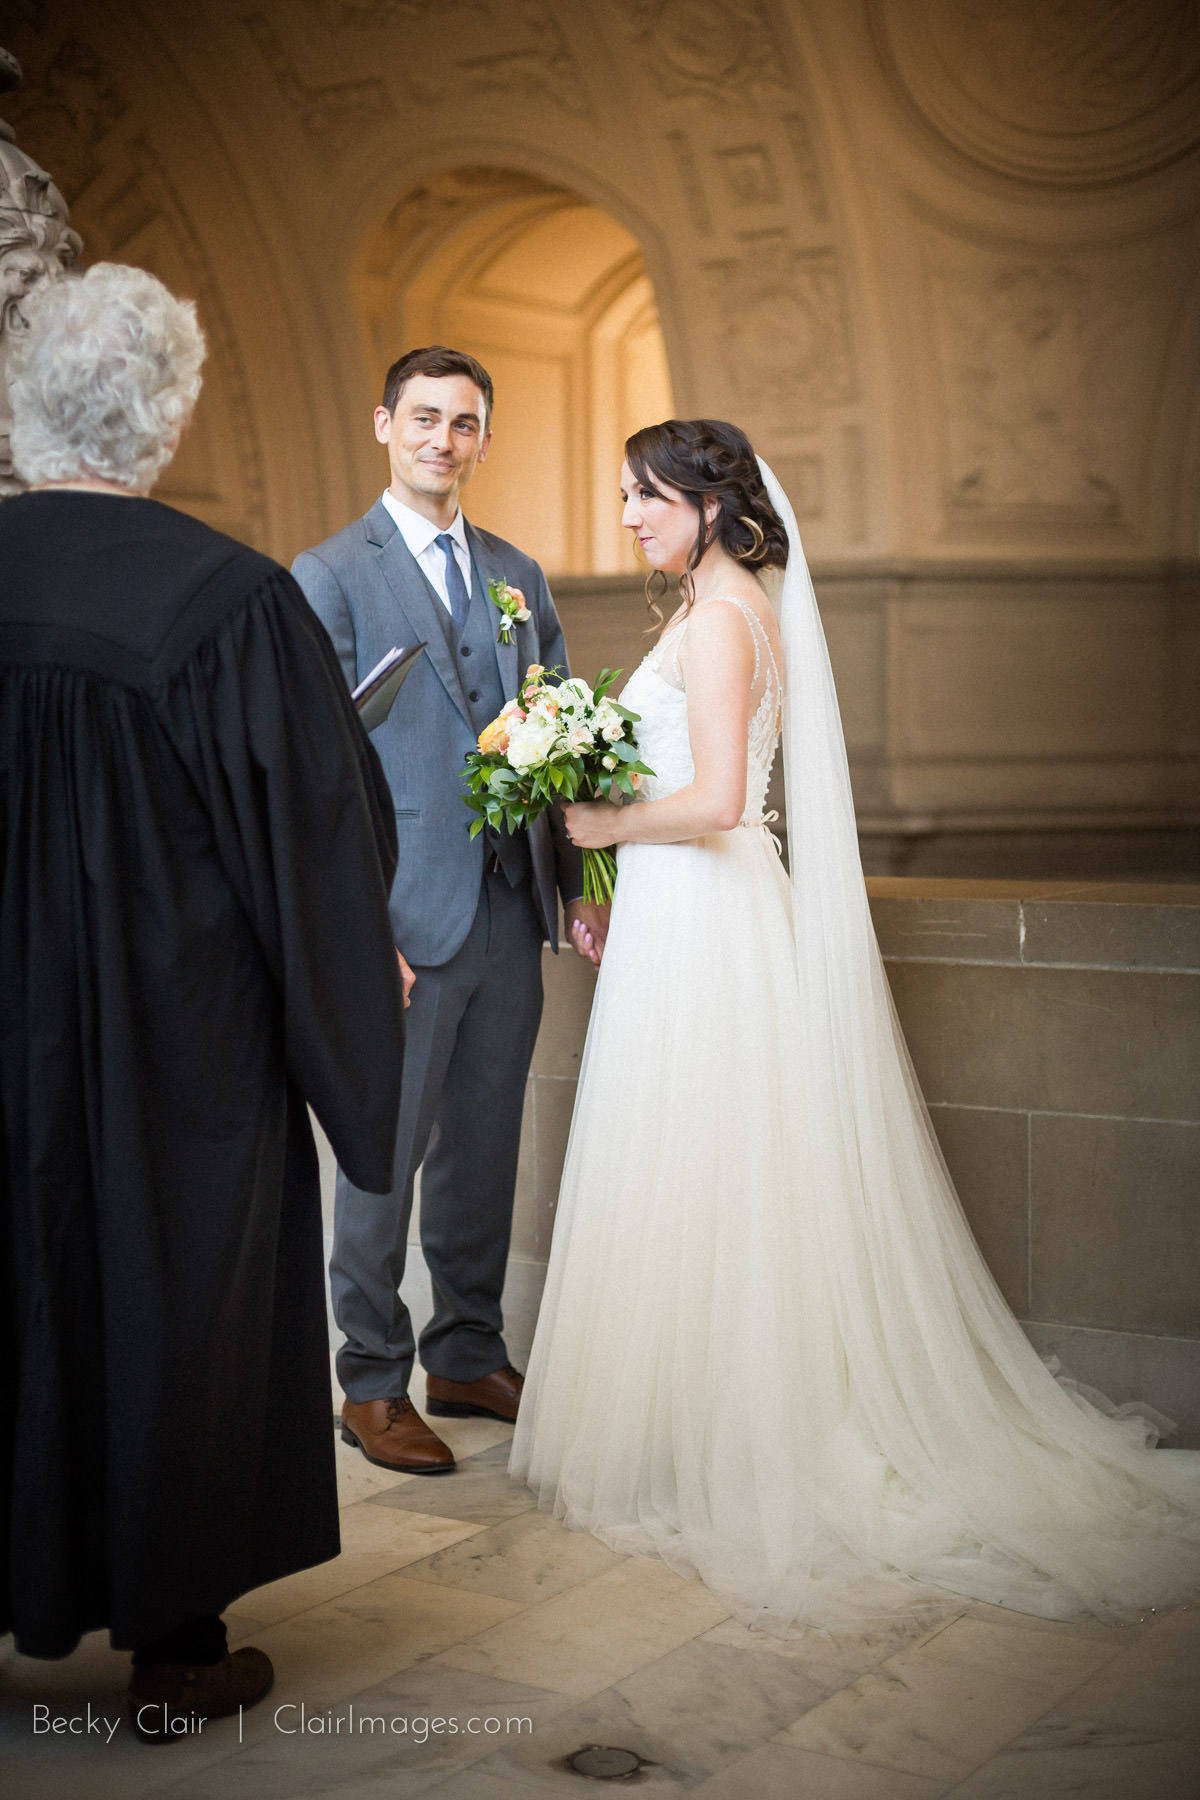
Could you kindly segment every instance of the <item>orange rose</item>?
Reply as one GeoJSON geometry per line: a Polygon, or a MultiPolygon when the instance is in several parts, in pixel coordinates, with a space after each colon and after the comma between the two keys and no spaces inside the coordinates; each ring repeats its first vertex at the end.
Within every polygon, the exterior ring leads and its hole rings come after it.
{"type": "Polygon", "coordinates": [[[478,745],[480,752],[486,755],[504,755],[508,748],[508,719],[502,715],[484,728],[478,739],[478,745]]]}

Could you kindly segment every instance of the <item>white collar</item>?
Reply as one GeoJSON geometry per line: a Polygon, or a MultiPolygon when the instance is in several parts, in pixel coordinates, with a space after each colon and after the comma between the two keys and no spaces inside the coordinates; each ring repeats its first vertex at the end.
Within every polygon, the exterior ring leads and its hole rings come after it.
{"type": "MultiPolygon", "coordinates": [[[[418,558],[443,534],[442,529],[421,514],[396,499],[389,489],[382,494],[382,503],[396,524],[414,558],[418,558]]],[[[445,529],[466,556],[470,555],[466,537],[464,517],[460,508],[450,526],[445,529]]]]}

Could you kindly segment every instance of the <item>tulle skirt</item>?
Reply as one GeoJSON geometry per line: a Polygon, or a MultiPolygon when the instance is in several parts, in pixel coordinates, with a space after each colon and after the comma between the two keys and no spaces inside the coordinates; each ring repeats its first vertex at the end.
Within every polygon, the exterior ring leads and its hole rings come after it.
{"type": "Polygon", "coordinates": [[[1114,1408],[1044,1366],[1013,1319],[973,1244],[914,1089],[879,1102],[898,1116],[862,1122],[897,1164],[884,1204],[865,1210],[854,1191],[834,1192],[814,1145],[828,1125],[790,1075],[804,1021],[793,946],[791,888],[767,831],[750,827],[683,844],[623,846],[611,928],[588,1031],[545,1292],[509,1466],[557,1516],[623,1552],[653,1553],[702,1578],[740,1620],[776,1633],[855,1627],[898,1612],[945,1610],[952,1593],[1053,1617],[1128,1617],[1200,1594],[1200,1454],[1152,1449],[1163,1421],[1145,1409],[1114,1408]]]}

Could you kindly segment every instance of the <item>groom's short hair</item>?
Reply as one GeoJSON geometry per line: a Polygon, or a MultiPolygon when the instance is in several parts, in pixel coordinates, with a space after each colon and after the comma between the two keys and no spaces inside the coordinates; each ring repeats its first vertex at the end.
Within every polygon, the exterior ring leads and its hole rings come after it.
{"type": "Polygon", "coordinates": [[[472,355],[441,345],[435,345],[410,351],[393,363],[387,372],[381,404],[389,414],[393,414],[404,387],[412,378],[421,375],[437,378],[460,375],[470,379],[480,390],[485,400],[485,429],[490,422],[493,403],[493,383],[485,368],[472,355]]]}

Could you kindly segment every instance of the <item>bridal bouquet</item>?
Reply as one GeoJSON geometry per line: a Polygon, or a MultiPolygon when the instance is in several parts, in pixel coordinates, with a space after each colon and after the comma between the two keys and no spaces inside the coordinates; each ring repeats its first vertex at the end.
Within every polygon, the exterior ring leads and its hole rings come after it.
{"type": "MultiPolygon", "coordinates": [[[[553,802],[593,798],[616,801],[620,795],[632,798],[649,768],[639,760],[633,727],[640,717],[607,696],[620,671],[603,669],[593,687],[577,677],[551,682],[543,665],[530,665],[518,693],[478,737],[478,750],[469,752],[463,774],[467,785],[466,804],[481,816],[471,826],[472,838],[487,824],[512,831],[526,826],[553,802]]],[[[617,864],[612,851],[584,849],[584,900],[605,902],[612,899],[617,864]]]]}

